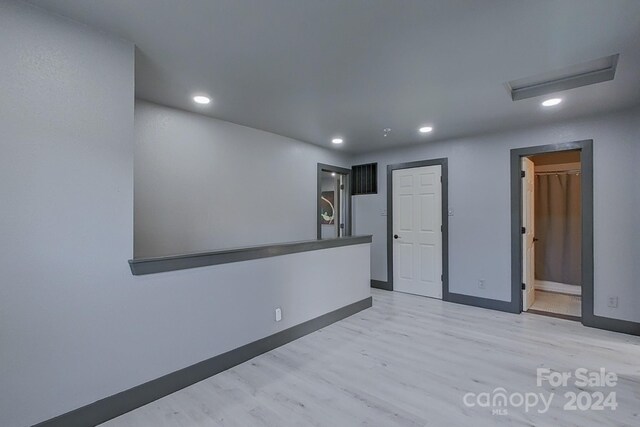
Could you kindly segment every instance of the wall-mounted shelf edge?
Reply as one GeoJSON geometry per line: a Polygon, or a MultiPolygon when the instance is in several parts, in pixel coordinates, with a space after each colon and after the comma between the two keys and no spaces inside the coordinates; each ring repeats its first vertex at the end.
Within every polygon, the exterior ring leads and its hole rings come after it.
{"type": "Polygon", "coordinates": [[[179,255],[147,258],[132,259],[128,261],[133,275],[142,275],[202,267],[257,259],[310,251],[346,246],[371,243],[372,235],[352,236],[332,239],[314,240],[264,245],[179,255]]]}

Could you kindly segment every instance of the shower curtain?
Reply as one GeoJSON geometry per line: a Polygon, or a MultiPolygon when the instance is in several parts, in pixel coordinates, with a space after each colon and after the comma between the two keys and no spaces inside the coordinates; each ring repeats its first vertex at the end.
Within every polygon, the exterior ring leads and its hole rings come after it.
{"type": "Polygon", "coordinates": [[[544,174],[536,175],[535,188],[535,236],[538,240],[535,247],[535,273],[536,279],[580,286],[582,282],[581,273],[581,206],[580,195],[581,177],[574,172],[570,173],[544,174]]]}

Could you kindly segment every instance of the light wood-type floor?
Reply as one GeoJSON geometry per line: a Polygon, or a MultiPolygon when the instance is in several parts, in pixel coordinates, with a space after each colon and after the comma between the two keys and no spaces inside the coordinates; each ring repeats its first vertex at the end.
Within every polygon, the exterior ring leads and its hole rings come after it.
{"type": "MultiPolygon", "coordinates": [[[[108,422],[103,426],[308,426],[493,426],[640,426],[640,337],[587,328],[577,322],[531,314],[515,315],[399,293],[373,290],[373,307],[192,386],[108,422]],[[571,379],[568,387],[553,389],[545,382],[542,388],[536,386],[536,367],[546,367],[556,371],[572,371],[582,367],[594,370],[604,368],[619,375],[618,386],[602,390],[616,392],[618,406],[615,411],[564,411],[565,391],[581,392],[571,379]],[[491,392],[502,386],[510,397],[512,393],[555,393],[550,410],[544,414],[508,406],[506,415],[493,415],[490,407],[465,407],[462,397],[467,393],[491,392]]],[[[580,387],[587,392],[598,391],[593,387],[580,387]]]]}
{"type": "Polygon", "coordinates": [[[535,290],[535,300],[530,309],[534,310],[564,315],[566,316],[581,317],[581,296],[535,290]]]}

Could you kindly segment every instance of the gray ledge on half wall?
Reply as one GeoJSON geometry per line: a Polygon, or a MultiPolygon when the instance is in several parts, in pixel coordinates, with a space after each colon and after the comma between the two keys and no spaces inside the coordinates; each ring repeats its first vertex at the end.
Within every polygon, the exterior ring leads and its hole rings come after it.
{"type": "Polygon", "coordinates": [[[202,267],[257,259],[310,251],[346,246],[371,243],[372,235],[352,236],[330,239],[312,240],[263,245],[206,252],[169,256],[133,259],[128,261],[133,275],[142,275],[202,267]]]}

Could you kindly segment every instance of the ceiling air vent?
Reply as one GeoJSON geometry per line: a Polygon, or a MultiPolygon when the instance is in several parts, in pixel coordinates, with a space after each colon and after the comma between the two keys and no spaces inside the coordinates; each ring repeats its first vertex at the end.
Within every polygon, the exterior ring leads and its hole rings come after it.
{"type": "Polygon", "coordinates": [[[530,98],[575,88],[594,84],[606,81],[613,80],[615,75],[619,54],[609,56],[605,57],[557,70],[526,78],[511,81],[507,83],[513,101],[530,98]]]}

